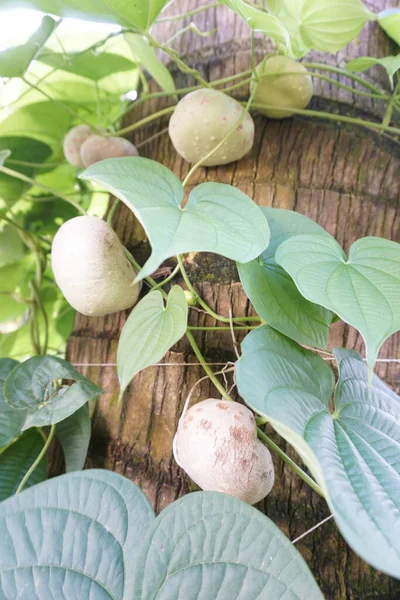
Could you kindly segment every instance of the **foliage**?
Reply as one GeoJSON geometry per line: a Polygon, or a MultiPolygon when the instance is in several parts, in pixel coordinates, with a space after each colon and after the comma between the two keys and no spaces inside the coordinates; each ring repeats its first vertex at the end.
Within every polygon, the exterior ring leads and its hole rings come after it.
{"type": "Polygon", "coordinates": [[[33,581],[40,582],[40,596],[45,597],[57,590],[57,598],[66,600],[72,597],[130,600],[135,597],[147,600],[158,598],[182,600],[227,600],[231,598],[232,586],[239,591],[237,600],[249,600],[277,595],[286,590],[300,600],[321,600],[322,596],[303,559],[294,547],[271,521],[255,509],[232,497],[216,493],[192,493],[167,507],[156,519],[145,495],[130,481],[112,472],[100,470],[89,470],[55,478],[0,504],[0,532],[4,551],[0,559],[0,592],[5,599],[14,599],[18,589],[32,589],[33,581]],[[41,546],[42,535],[46,535],[46,548],[41,546]],[[79,548],[75,542],[79,530],[79,548]]]}
{"type": "MultiPolygon", "coordinates": [[[[313,475],[313,480],[259,429],[258,434],[316,491],[324,495],[339,528],[349,545],[372,566],[400,579],[400,549],[396,533],[400,476],[397,462],[399,397],[372,373],[382,343],[400,329],[400,245],[371,236],[354,242],[347,257],[335,240],[316,223],[292,211],[258,206],[236,186],[209,182],[194,186],[186,198],[186,185],[205,157],[191,167],[183,182],[165,166],[141,157],[112,158],[93,164],[84,173],[65,162],[62,148],[65,135],[75,125],[89,125],[95,135],[120,137],[171,113],[181,95],[207,87],[228,93],[249,84],[251,92],[235,125],[209,154],[221,148],[254,108],[277,115],[277,106],[258,104],[254,95],[263,73],[255,64],[254,43],[250,70],[210,83],[175,51],[174,40],[187,30],[206,36],[193,23],[180,29],[167,43],[158,42],[155,22],[168,19],[165,0],[81,0],[5,0],[1,9],[24,5],[60,17],[72,17],[117,25],[109,33],[75,37],[66,35],[62,22],[45,15],[37,31],[23,44],[0,52],[0,445],[0,529],[4,551],[0,559],[0,596],[15,599],[22,589],[41,589],[37,596],[116,598],[231,599],[233,585],[243,600],[285,595],[310,599],[323,598],[306,565],[293,546],[266,516],[231,496],[209,492],[191,494],[174,503],[155,518],[145,495],[129,481],[108,471],[82,471],[90,440],[90,409],[103,391],[62,358],[75,314],[55,285],[49,259],[54,235],[65,221],[82,214],[105,217],[110,191],[128,207],[143,226],[152,252],[142,267],[128,251],[124,255],[149,287],[128,317],[119,340],[117,356],[120,398],[136,374],[157,363],[184,336],[213,384],[227,401],[232,399],[197,347],[188,307],[207,312],[217,323],[252,330],[243,341],[242,355],[234,367],[238,388],[245,402],[294,447],[313,475]],[[243,287],[257,314],[253,317],[221,316],[208,307],[190,281],[180,254],[211,251],[236,262],[243,287]],[[329,327],[338,318],[358,329],[365,341],[367,365],[359,354],[344,348],[334,350],[339,373],[336,389],[334,373],[315,351],[329,351],[329,327]],[[64,453],[67,475],[46,482],[47,453],[55,435],[64,453]],[[167,55],[180,71],[193,77],[193,85],[179,90],[162,57],[167,55]],[[122,128],[125,114],[148,102],[148,116],[122,128]],[[151,276],[168,260],[176,258],[177,267],[158,283],[151,276]],[[163,95],[169,105],[152,114],[151,100],[163,95]],[[154,79],[160,91],[150,93],[145,73],[154,79]],[[179,272],[188,290],[170,283],[179,272]],[[127,101],[137,93],[140,97],[131,107],[127,101]]],[[[311,51],[334,53],[356,39],[366,22],[375,20],[394,41],[400,42],[399,8],[373,14],[361,0],[271,0],[257,5],[246,0],[220,0],[216,11],[235,11],[255,35],[269,37],[277,54],[299,59],[311,51]]],[[[382,108],[382,121],[308,109],[293,102],[287,113],[354,124],[396,139],[400,133],[395,117],[400,110],[399,55],[360,57],[341,67],[307,62],[296,71],[313,80],[318,78],[379,103],[382,108]],[[392,87],[379,87],[360,74],[377,65],[385,69],[392,87]]],[[[284,91],[284,72],[277,72],[273,83],[284,91]]],[[[180,19],[209,9],[201,5],[180,19]]]]}

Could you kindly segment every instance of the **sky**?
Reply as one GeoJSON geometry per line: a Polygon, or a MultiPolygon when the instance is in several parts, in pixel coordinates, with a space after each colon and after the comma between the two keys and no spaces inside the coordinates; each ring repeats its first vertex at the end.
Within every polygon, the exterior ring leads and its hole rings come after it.
{"type": "MultiPolygon", "coordinates": [[[[24,43],[31,34],[39,27],[43,14],[38,11],[20,8],[10,10],[0,11],[0,51],[14,45],[24,43]]],[[[119,30],[118,26],[102,24],[74,19],[64,19],[62,27],[65,35],[70,31],[75,37],[82,33],[88,34],[90,32],[96,33],[102,31],[105,35],[109,32],[119,30]]]]}

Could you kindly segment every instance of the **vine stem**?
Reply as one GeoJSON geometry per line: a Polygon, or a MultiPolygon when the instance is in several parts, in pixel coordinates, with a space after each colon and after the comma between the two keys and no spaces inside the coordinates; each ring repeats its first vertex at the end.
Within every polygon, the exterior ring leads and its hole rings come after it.
{"type": "Polygon", "coordinates": [[[261,429],[257,428],[257,436],[277,454],[278,454],[283,461],[290,466],[293,471],[297,474],[316,492],[321,496],[324,497],[322,490],[318,484],[302,469],[271,439],[264,433],[261,429]]]}
{"type": "Polygon", "coordinates": [[[50,430],[49,435],[40,453],[26,473],[20,483],[15,493],[18,494],[23,490],[27,482],[34,471],[46,454],[54,437],[56,426],[57,425],[53,424],[50,430]]]}
{"type": "Polygon", "coordinates": [[[212,4],[205,5],[182,14],[175,15],[168,17],[161,18],[156,21],[156,23],[162,23],[170,21],[181,20],[187,17],[190,17],[213,8],[216,8],[221,5],[218,3],[210,3],[212,4]]]}
{"type": "Polygon", "coordinates": [[[152,289],[153,291],[162,287],[172,280],[177,274],[180,270],[180,267],[178,263],[170,275],[160,282],[155,285],[152,289]]]}
{"type": "MultiPolygon", "coordinates": [[[[180,267],[181,273],[185,283],[194,296],[199,305],[212,317],[217,320],[228,324],[231,322],[230,318],[219,315],[210,308],[203,300],[199,295],[191,283],[188,276],[185,268],[183,262],[181,255],[177,255],[178,263],[180,267]]],[[[262,322],[259,317],[236,317],[231,320],[234,322],[240,322],[253,321],[262,322]]]]}
{"type": "Polygon", "coordinates": [[[386,109],[384,117],[382,121],[382,125],[387,126],[391,123],[390,122],[392,116],[393,110],[398,94],[400,86],[400,80],[396,85],[389,102],[386,109]]]}
{"type": "Polygon", "coordinates": [[[174,111],[176,105],[172,105],[174,106],[167,107],[144,118],[131,125],[121,129],[114,133],[107,133],[102,135],[109,135],[121,136],[133,131],[165,115],[169,114],[174,111]]]}
{"type": "MultiPolygon", "coordinates": [[[[47,186],[38,182],[31,178],[18,172],[3,166],[0,166],[0,172],[30,184],[50,193],[75,207],[81,214],[86,215],[86,211],[77,203],[74,200],[47,186]]],[[[35,201],[34,197],[30,197],[31,201],[35,201]]]]}
{"type": "MultiPolygon", "coordinates": [[[[330,120],[337,122],[349,123],[369,129],[380,131],[386,131],[400,136],[400,128],[390,127],[392,126],[386,126],[381,123],[376,123],[371,121],[367,121],[343,115],[338,115],[326,112],[307,109],[300,109],[292,107],[286,107],[284,108],[296,114],[330,120]]],[[[281,108],[274,105],[270,105],[254,103],[251,108],[260,109],[272,109],[281,108]]]]}
{"type": "Polygon", "coordinates": [[[215,375],[206,362],[192,334],[190,330],[187,328],[186,335],[193,350],[203,369],[218,390],[225,399],[232,402],[232,399],[223,386],[219,381],[215,375]]]}
{"type": "Polygon", "coordinates": [[[302,62],[303,66],[307,68],[315,69],[324,70],[328,72],[332,72],[343,76],[353,80],[375,93],[380,94],[381,90],[377,87],[359,76],[349,71],[336,67],[328,65],[322,63],[306,62],[302,62]]]}
{"type": "Polygon", "coordinates": [[[162,51],[173,60],[181,72],[186,73],[191,75],[200,83],[205,87],[211,87],[209,82],[206,81],[197,70],[190,67],[183,61],[181,59],[178,53],[174,50],[165,45],[160,43],[156,40],[147,32],[147,38],[151,46],[162,51]]]}

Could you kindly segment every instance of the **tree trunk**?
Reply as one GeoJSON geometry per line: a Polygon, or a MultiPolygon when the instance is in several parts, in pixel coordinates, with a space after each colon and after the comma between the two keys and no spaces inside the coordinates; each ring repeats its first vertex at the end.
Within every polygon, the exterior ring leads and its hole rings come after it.
{"type": "MultiPolygon", "coordinates": [[[[299,117],[277,121],[256,116],[256,141],[252,152],[239,162],[219,168],[200,168],[190,182],[194,185],[204,181],[219,181],[237,186],[261,205],[292,209],[313,218],[330,232],[347,251],[354,240],[369,234],[399,241],[400,149],[395,143],[369,131],[325,121],[299,117]]],[[[203,374],[186,341],[182,340],[164,359],[166,364],[147,369],[134,379],[119,406],[115,403],[118,387],[115,364],[118,339],[128,313],[120,313],[101,318],[88,318],[77,314],[67,356],[72,363],[107,364],[103,366],[82,367],[82,372],[107,390],[98,401],[93,422],[93,436],[87,465],[112,469],[134,480],[147,494],[157,511],[190,490],[192,485],[173,460],[172,440],[183,405],[189,390],[203,374]]],[[[317,578],[327,599],[392,599],[400,597],[400,583],[371,569],[348,548],[332,520],[296,544],[317,578]]],[[[191,18],[203,32],[218,27],[217,33],[210,37],[199,37],[190,32],[177,39],[175,47],[190,65],[199,69],[207,79],[212,80],[248,69],[250,64],[249,27],[226,8],[218,7],[191,18]]],[[[279,458],[275,457],[276,483],[272,493],[257,507],[271,517],[291,540],[296,538],[329,514],[327,504],[286,467],[279,458]]],[[[220,314],[228,315],[230,307],[235,316],[247,315],[253,311],[240,285],[234,264],[212,254],[192,254],[185,259],[191,277],[206,302],[220,314]]],[[[315,95],[312,105],[333,112],[363,115],[370,119],[382,114],[383,107],[369,99],[315,80],[315,95]]],[[[381,57],[396,51],[376,24],[370,24],[350,46],[335,56],[311,56],[321,62],[342,66],[344,59],[368,54],[381,57]]],[[[141,263],[150,253],[142,231],[127,207],[122,207],[115,219],[116,231],[141,263]]],[[[199,332],[196,338],[208,361],[221,364],[235,359],[230,332],[199,332]]],[[[166,134],[141,147],[141,154],[160,162],[183,178],[190,167],[175,152],[166,134]]],[[[333,326],[330,344],[363,350],[359,333],[341,323],[333,326]]],[[[392,363],[380,363],[378,372],[392,387],[400,384],[398,368],[392,363]]],[[[158,100],[132,110],[130,123],[168,104],[166,100],[158,100]]],[[[165,128],[167,122],[156,122],[134,134],[133,142],[139,143],[165,128]]],[[[162,41],[168,39],[183,22],[173,21],[156,27],[152,35],[162,41]]],[[[384,346],[381,357],[399,357],[400,337],[395,335],[384,346]]],[[[178,0],[169,9],[170,14],[184,12],[200,5],[196,0],[178,0]]],[[[194,400],[220,396],[206,380],[197,389],[194,400]]],[[[210,317],[192,309],[190,316],[191,325],[215,325],[210,317]]],[[[192,79],[172,68],[178,87],[192,85],[192,79]]],[[[257,35],[256,44],[258,59],[270,48],[265,38],[257,35]]],[[[386,85],[383,69],[367,72],[373,81],[386,85]]],[[[394,1],[377,0],[369,7],[378,12],[394,1]]],[[[286,444],[271,433],[284,449],[286,444]]],[[[238,92],[245,98],[248,90],[244,89],[238,92]]]]}

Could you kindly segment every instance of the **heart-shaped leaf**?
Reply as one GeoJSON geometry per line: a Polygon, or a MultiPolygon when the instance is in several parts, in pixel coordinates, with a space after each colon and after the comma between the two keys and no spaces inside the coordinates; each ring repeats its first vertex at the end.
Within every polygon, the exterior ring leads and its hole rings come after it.
{"type": "Polygon", "coordinates": [[[133,581],[131,565],[135,563],[144,536],[154,517],[150,504],[139,488],[122,476],[105,470],[89,470],[61,476],[50,480],[7,500],[0,505],[0,535],[2,547],[0,558],[0,597],[5,600],[15,600],[23,590],[24,598],[68,600],[76,599],[111,600],[133,600],[133,581]]]}
{"type": "Polygon", "coordinates": [[[117,356],[118,374],[121,389],[120,398],[134,376],[143,369],[159,361],[172,346],[181,339],[187,329],[188,307],[184,292],[180,286],[173,286],[169,293],[167,303],[165,307],[161,292],[156,290],[146,295],[133,309],[122,330],[120,337],[117,356]]]}
{"type": "Polygon", "coordinates": [[[299,600],[322,600],[322,596],[303,558],[272,521],[251,506],[228,495],[212,492],[196,492],[181,498],[162,511],[151,527],[142,547],[135,571],[134,597],[143,600],[222,600],[259,600],[263,598],[295,598],[299,600]]]}
{"type": "Polygon", "coordinates": [[[351,246],[348,259],[337,242],[330,236],[321,236],[299,235],[289,239],[279,246],[275,255],[276,260],[291,276],[304,297],[333,311],[343,320],[358,329],[365,340],[368,365],[373,369],[380,347],[389,336],[400,329],[400,245],[394,242],[374,237],[366,237],[357,241],[351,246]]]}
{"type": "Polygon", "coordinates": [[[14,409],[26,412],[25,422],[23,428],[55,424],[68,417],[88,401],[97,397],[103,390],[95,385],[82,375],[71,365],[66,361],[54,356],[36,356],[18,365],[7,378],[4,385],[4,395],[7,403],[14,409]],[[64,379],[72,379],[76,382],[69,386],[60,386],[59,382],[64,379]]]}
{"type": "Polygon", "coordinates": [[[268,246],[269,236],[268,224],[260,208],[245,194],[236,188],[225,184],[205,183],[198,186],[192,191],[185,207],[181,207],[184,191],[180,180],[168,169],[159,163],[143,158],[124,157],[115,159],[110,159],[96,163],[87,169],[81,177],[97,182],[123,201],[134,213],[144,227],[152,247],[152,254],[137,277],[138,281],[154,272],[164,260],[178,254],[195,251],[213,252],[234,260],[245,263],[257,257],[268,246]]]}
{"type": "Polygon", "coordinates": [[[304,0],[301,12],[300,33],[305,43],[311,48],[323,52],[335,53],[346,45],[357,36],[367,21],[375,18],[375,14],[368,10],[361,0],[304,0]]]}
{"type": "Polygon", "coordinates": [[[8,444],[21,432],[26,416],[26,412],[14,409],[6,402],[3,391],[4,383],[8,376],[19,363],[13,359],[4,358],[0,360],[0,449],[8,444]]]}
{"type": "MultiPolygon", "coordinates": [[[[44,440],[37,430],[33,429],[25,432],[20,438],[0,455],[0,501],[4,500],[15,493],[21,481],[40,453],[44,445],[44,440]]],[[[46,467],[46,459],[43,458],[30,476],[26,484],[26,488],[46,480],[47,476],[46,467]]]]}
{"type": "Polygon", "coordinates": [[[269,224],[271,233],[270,243],[258,259],[245,264],[238,263],[238,270],[243,287],[259,316],[274,328],[301,344],[309,345],[323,348],[327,347],[328,334],[333,315],[329,310],[308,301],[300,294],[293,281],[285,270],[277,264],[274,257],[277,247],[287,239],[297,234],[307,234],[328,235],[323,228],[310,219],[298,213],[288,210],[262,207],[269,224]]]}
{"type": "Polygon", "coordinates": [[[25,44],[19,46],[8,48],[0,53],[0,77],[10,78],[23,76],[30,64],[52,33],[56,24],[55,20],[48,16],[44,16],[38,29],[28,40],[25,44]]]}
{"type": "MultiPolygon", "coordinates": [[[[23,5],[27,8],[35,9],[65,18],[73,18],[99,22],[119,24],[125,27],[132,28],[142,31],[146,31],[167,3],[169,0],[138,0],[133,2],[124,0],[85,0],[81,3],[76,0],[24,0],[23,5]]],[[[21,4],[21,0],[2,0],[2,9],[19,7],[21,4]]]]}
{"type": "Polygon", "coordinates": [[[56,435],[62,446],[65,460],[66,472],[70,472],[83,469],[89,445],[91,433],[91,428],[88,405],[84,405],[67,418],[57,424],[56,431],[56,435]]]}
{"type": "Polygon", "coordinates": [[[302,348],[266,325],[247,335],[242,346],[243,354],[237,365],[236,378],[240,394],[256,412],[268,418],[273,427],[298,451],[322,487],[339,528],[348,543],[361,557],[378,569],[395,577],[400,578],[400,465],[398,459],[398,450],[400,443],[400,398],[375,375],[372,387],[368,387],[368,368],[357,352],[346,350],[336,351],[340,375],[335,394],[334,411],[331,415],[329,404],[334,388],[333,373],[322,358],[302,348]]]}

